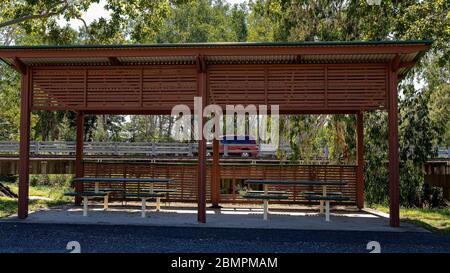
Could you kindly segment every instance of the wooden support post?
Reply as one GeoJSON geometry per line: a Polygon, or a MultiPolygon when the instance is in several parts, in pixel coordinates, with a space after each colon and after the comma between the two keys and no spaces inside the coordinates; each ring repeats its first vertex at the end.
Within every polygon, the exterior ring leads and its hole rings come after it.
{"type": "Polygon", "coordinates": [[[399,155],[398,132],[398,109],[397,86],[398,82],[397,75],[397,68],[391,66],[389,73],[389,100],[388,123],[389,133],[388,131],[389,147],[389,185],[390,207],[390,225],[397,228],[400,224],[399,205],[400,188],[399,179],[399,155]]]}
{"type": "Polygon", "coordinates": [[[201,109],[197,109],[198,119],[198,135],[199,139],[198,144],[198,189],[197,193],[198,207],[198,223],[206,223],[206,172],[207,168],[206,163],[206,140],[203,136],[203,126],[206,122],[206,120],[203,116],[203,109],[206,107],[208,98],[207,97],[207,83],[206,68],[202,57],[200,55],[197,61],[198,72],[197,75],[198,93],[202,100],[202,105],[201,109]]]}
{"type": "Polygon", "coordinates": [[[211,193],[212,207],[215,208],[222,208],[219,204],[220,200],[220,166],[219,159],[220,161],[219,148],[219,140],[215,138],[213,140],[213,159],[212,176],[211,193]]]}
{"type": "MultiPolygon", "coordinates": [[[[75,177],[83,177],[84,175],[83,164],[83,157],[84,135],[84,114],[81,112],[77,112],[76,121],[76,149],[75,172],[75,177]]],[[[81,183],[77,183],[76,186],[75,191],[79,193],[83,191],[83,186],[81,183]]],[[[81,197],[75,197],[75,205],[80,205],[81,201],[81,197]]]]}
{"type": "Polygon", "coordinates": [[[198,147],[198,222],[203,223],[207,222],[206,221],[206,166],[206,141],[203,137],[203,139],[199,140],[198,147]]]}
{"type": "Polygon", "coordinates": [[[364,139],[363,112],[359,112],[356,119],[357,127],[356,125],[357,137],[357,171],[356,192],[356,204],[358,209],[364,208],[364,139]]]}
{"type": "Polygon", "coordinates": [[[22,75],[21,84],[21,97],[20,120],[20,148],[19,155],[20,159],[19,166],[19,188],[18,211],[18,217],[21,219],[25,219],[28,215],[29,193],[29,159],[30,137],[30,117],[31,113],[30,106],[31,105],[30,98],[30,69],[27,68],[22,75]]]}

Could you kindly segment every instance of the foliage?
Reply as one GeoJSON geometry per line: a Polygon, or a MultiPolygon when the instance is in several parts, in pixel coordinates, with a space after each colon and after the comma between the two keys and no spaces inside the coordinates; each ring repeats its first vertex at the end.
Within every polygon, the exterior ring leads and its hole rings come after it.
{"type": "Polygon", "coordinates": [[[440,187],[431,186],[427,184],[424,184],[424,188],[423,189],[421,198],[422,198],[423,207],[426,208],[434,208],[445,207],[446,201],[444,198],[443,193],[443,189],[440,187]]]}
{"type": "Polygon", "coordinates": [[[34,187],[39,187],[41,186],[45,188],[48,187],[54,186],[57,188],[61,188],[68,187],[72,178],[72,175],[58,174],[40,174],[38,175],[30,175],[30,185],[34,187]]]}
{"type": "Polygon", "coordinates": [[[427,57],[424,62],[424,66],[420,75],[422,79],[426,84],[424,87],[426,92],[429,96],[428,107],[430,111],[429,115],[432,125],[436,132],[433,145],[450,146],[450,109],[449,105],[450,101],[450,62],[445,65],[441,65],[441,54],[437,54],[438,58],[433,58],[427,57]]]}
{"type": "Polygon", "coordinates": [[[403,99],[400,99],[400,114],[399,118],[400,122],[399,127],[400,134],[399,138],[400,144],[400,158],[401,162],[400,175],[401,179],[400,183],[401,203],[410,206],[420,204],[421,191],[423,186],[424,178],[424,171],[422,167],[432,153],[432,142],[435,132],[432,127],[429,117],[428,102],[428,96],[420,91],[416,91],[412,83],[405,83],[402,88],[403,92],[403,99]]]}
{"type": "MultiPolygon", "coordinates": [[[[35,197],[39,197],[39,199],[31,198],[30,203],[30,210],[32,211],[45,208],[52,206],[65,204],[71,202],[73,199],[64,196],[64,192],[68,190],[68,185],[66,182],[62,183],[54,183],[50,186],[46,185],[42,185],[41,180],[35,185],[30,185],[29,192],[30,196],[35,197]]],[[[17,199],[4,197],[0,197],[0,218],[8,216],[17,213],[17,199]]],[[[13,191],[16,193],[18,192],[18,187],[16,183],[12,183],[2,181],[0,182],[9,187],[13,191]]],[[[50,178],[52,182],[56,181],[60,179],[64,180],[64,176],[60,176],[57,178],[50,178]]]]}
{"type": "Polygon", "coordinates": [[[196,1],[182,1],[173,7],[169,17],[165,21],[155,40],[160,43],[175,43],[198,42],[246,41],[245,9],[238,6],[231,7],[223,1],[200,0],[196,1]]]}
{"type": "Polygon", "coordinates": [[[307,162],[315,157],[319,156],[319,152],[322,147],[318,147],[316,140],[316,136],[319,130],[323,128],[327,117],[326,115],[297,115],[289,117],[289,123],[290,127],[289,134],[289,142],[293,152],[291,155],[291,159],[301,159],[305,162],[307,162]]]}
{"type": "MultiPolygon", "coordinates": [[[[450,209],[448,206],[443,208],[404,208],[400,208],[400,218],[418,225],[426,229],[448,236],[450,236],[450,209]]],[[[387,206],[379,205],[372,205],[371,207],[386,213],[389,212],[389,208],[387,206]]]]}
{"type": "Polygon", "coordinates": [[[117,0],[108,0],[105,9],[111,12],[111,20],[102,19],[96,20],[88,29],[89,43],[100,43],[104,44],[119,43],[144,43],[153,42],[158,32],[161,28],[165,19],[170,14],[170,1],[166,0],[131,0],[127,1],[117,0]]]}
{"type": "Polygon", "coordinates": [[[5,64],[0,64],[0,70],[1,68],[0,77],[0,109],[3,109],[0,112],[0,140],[18,140],[18,134],[20,111],[20,106],[19,108],[20,100],[20,90],[19,79],[18,75],[5,67],[5,64]]]}
{"type": "Polygon", "coordinates": [[[376,112],[369,114],[365,114],[364,117],[365,139],[364,143],[365,159],[365,199],[368,204],[387,204],[388,190],[387,152],[388,150],[387,113],[383,112],[376,112]]]}
{"type": "Polygon", "coordinates": [[[430,113],[430,122],[432,122],[435,127],[437,134],[434,140],[434,145],[450,146],[450,110],[449,106],[450,98],[450,84],[442,84],[435,89],[430,95],[429,105],[430,113]]]}

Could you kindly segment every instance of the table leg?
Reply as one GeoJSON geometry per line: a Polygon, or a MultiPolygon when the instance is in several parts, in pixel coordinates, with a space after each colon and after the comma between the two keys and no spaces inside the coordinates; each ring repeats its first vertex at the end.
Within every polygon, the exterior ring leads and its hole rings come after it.
{"type": "MultiPolygon", "coordinates": [[[[264,200],[263,203],[263,219],[266,220],[268,219],[268,200],[264,200]]],[[[263,185],[264,193],[266,196],[268,193],[268,185],[266,184],[263,185]]]]}
{"type": "Polygon", "coordinates": [[[140,199],[142,200],[141,209],[141,217],[144,218],[146,217],[146,199],[144,198],[140,199]]]}
{"type": "Polygon", "coordinates": [[[268,200],[264,200],[263,203],[263,219],[266,220],[268,219],[268,200]]]}
{"type": "Polygon", "coordinates": [[[109,205],[109,193],[106,193],[105,197],[104,195],[104,210],[107,210],[109,205]]]}
{"type": "Polygon", "coordinates": [[[330,220],[330,201],[325,201],[326,207],[326,221],[329,222],[330,220]]]}
{"type": "Polygon", "coordinates": [[[159,197],[157,197],[156,200],[156,211],[160,211],[160,202],[161,198],[159,197]]]}
{"type": "Polygon", "coordinates": [[[88,198],[89,197],[85,196],[83,198],[83,216],[87,216],[88,214],[88,198]]]}
{"type": "MultiPolygon", "coordinates": [[[[321,199],[320,204],[320,214],[323,214],[324,210],[324,203],[321,199]]],[[[323,196],[325,197],[327,194],[327,189],[326,185],[323,185],[322,192],[323,190],[322,195],[323,196]]]]}

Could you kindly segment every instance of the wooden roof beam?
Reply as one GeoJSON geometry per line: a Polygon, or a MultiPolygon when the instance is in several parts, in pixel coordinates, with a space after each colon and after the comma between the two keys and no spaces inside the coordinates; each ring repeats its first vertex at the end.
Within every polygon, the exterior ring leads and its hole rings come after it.
{"type": "Polygon", "coordinates": [[[398,53],[392,61],[391,66],[392,64],[391,68],[392,66],[392,71],[397,71],[400,67],[401,60],[400,59],[400,55],[399,57],[398,53]]]}
{"type": "Polygon", "coordinates": [[[14,59],[13,57],[13,61],[10,66],[18,72],[22,74],[26,74],[27,67],[19,58],[15,57],[14,59]]]}
{"type": "Polygon", "coordinates": [[[122,63],[117,57],[108,57],[108,60],[111,65],[115,65],[119,66],[123,64],[122,63]]]}
{"type": "Polygon", "coordinates": [[[415,64],[415,62],[400,62],[399,64],[399,68],[412,68],[415,64]]]}
{"type": "Polygon", "coordinates": [[[206,70],[206,65],[204,57],[201,55],[197,55],[196,60],[196,65],[198,73],[205,72],[206,70]]]}

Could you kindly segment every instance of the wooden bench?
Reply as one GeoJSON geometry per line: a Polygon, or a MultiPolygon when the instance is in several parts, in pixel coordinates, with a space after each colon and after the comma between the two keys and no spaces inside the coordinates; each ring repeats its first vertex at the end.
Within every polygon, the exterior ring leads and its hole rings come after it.
{"type": "Polygon", "coordinates": [[[336,195],[331,196],[315,195],[305,195],[304,198],[311,201],[318,201],[325,202],[325,219],[328,223],[330,220],[330,202],[333,201],[347,201],[350,199],[347,197],[336,195]]]}
{"type": "Polygon", "coordinates": [[[83,178],[75,178],[71,181],[75,183],[82,183],[84,192],[104,193],[104,210],[108,209],[108,205],[110,196],[119,197],[123,200],[139,198],[142,202],[142,197],[149,198],[157,198],[157,210],[160,211],[160,202],[161,198],[172,192],[178,191],[175,189],[164,188],[160,186],[160,188],[154,188],[155,184],[160,185],[170,183],[173,179],[165,178],[136,178],[104,177],[85,177],[83,178]]]}
{"type": "Polygon", "coordinates": [[[104,208],[106,211],[109,207],[109,200],[111,195],[119,193],[123,194],[125,191],[124,189],[114,188],[100,187],[97,191],[106,193],[105,197],[104,198],[104,208]]]}
{"type": "MultiPolygon", "coordinates": [[[[310,191],[305,191],[301,193],[304,195],[322,195],[322,192],[310,191]]],[[[344,194],[341,192],[330,192],[328,191],[326,192],[327,196],[341,196],[344,194]]]]}
{"type": "Polygon", "coordinates": [[[78,196],[83,198],[83,216],[87,216],[88,214],[88,200],[89,198],[104,197],[104,204],[107,204],[107,193],[103,192],[67,192],[63,194],[66,196],[77,197],[79,197],[78,196]]]}
{"type": "Polygon", "coordinates": [[[249,190],[248,192],[247,190],[247,194],[265,194],[263,193],[272,194],[287,194],[287,192],[285,191],[270,191],[264,192],[266,191],[249,190]]]}
{"type": "MultiPolygon", "coordinates": [[[[349,200],[349,198],[341,196],[343,194],[339,192],[335,192],[331,194],[327,194],[327,186],[343,186],[347,184],[347,182],[338,180],[289,180],[255,179],[250,179],[245,181],[246,184],[259,184],[263,185],[265,194],[269,193],[268,188],[269,185],[293,185],[314,186],[318,186],[322,187],[322,195],[313,191],[307,191],[304,199],[311,200],[315,200],[320,201],[320,213],[324,212],[323,211],[323,202],[325,202],[327,207],[326,216],[326,220],[329,221],[330,219],[330,201],[340,201],[349,200]]],[[[270,200],[269,195],[267,196],[268,200],[270,200]]],[[[265,207],[267,203],[265,199],[265,207]]]]}
{"type": "Polygon", "coordinates": [[[268,210],[269,200],[279,200],[288,199],[288,197],[284,191],[249,191],[241,195],[244,197],[242,198],[263,200],[263,219],[266,220],[268,219],[268,210]]]}
{"type": "Polygon", "coordinates": [[[130,193],[126,194],[127,197],[140,198],[141,200],[141,217],[144,218],[146,217],[146,203],[148,199],[151,199],[156,198],[156,211],[159,211],[160,209],[160,198],[164,196],[166,194],[161,192],[159,193],[155,192],[153,193],[130,193]]]}
{"type": "Polygon", "coordinates": [[[168,189],[154,188],[153,191],[159,193],[171,193],[179,191],[176,189],[168,189]]]}

